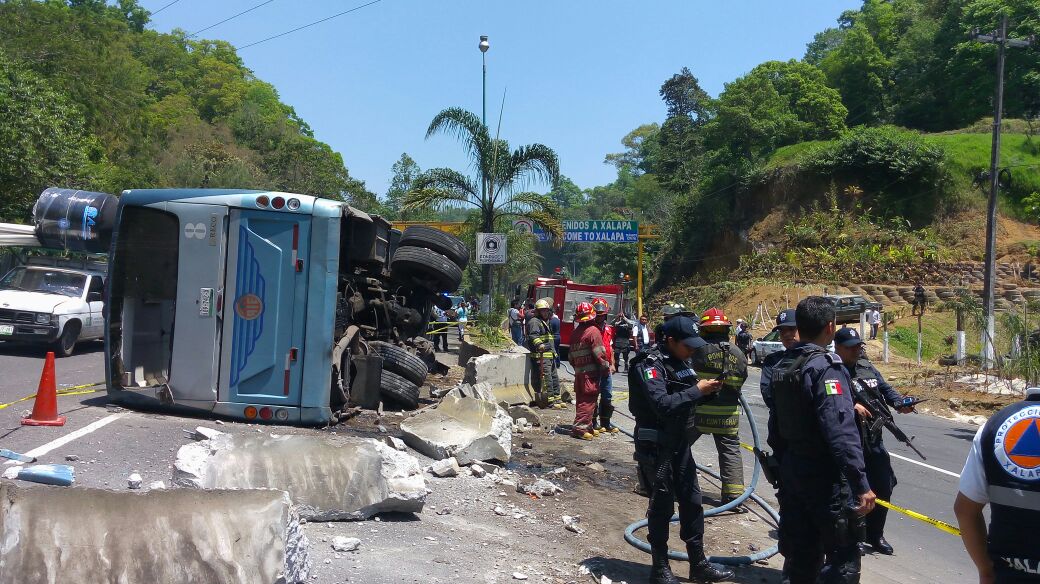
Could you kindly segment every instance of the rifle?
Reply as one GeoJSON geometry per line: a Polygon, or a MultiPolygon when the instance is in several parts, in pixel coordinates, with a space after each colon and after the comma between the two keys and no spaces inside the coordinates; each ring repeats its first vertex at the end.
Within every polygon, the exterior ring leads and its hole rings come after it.
{"type": "MultiPolygon", "coordinates": [[[[923,461],[928,459],[912,444],[912,437],[908,437],[895,423],[892,413],[876,393],[864,385],[861,380],[853,380],[853,384],[857,387],[854,396],[855,401],[865,407],[871,415],[870,419],[861,421],[864,441],[873,441],[880,437],[883,428],[887,428],[896,439],[911,448],[923,461]]],[[[903,407],[910,407],[925,400],[916,400],[909,403],[903,402],[903,407]]]]}

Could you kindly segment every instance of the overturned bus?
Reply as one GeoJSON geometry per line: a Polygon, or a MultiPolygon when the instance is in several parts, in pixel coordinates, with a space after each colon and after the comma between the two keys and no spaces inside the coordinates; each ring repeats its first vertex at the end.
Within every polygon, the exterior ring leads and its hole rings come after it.
{"type": "Polygon", "coordinates": [[[332,423],[347,404],[375,408],[381,398],[409,409],[417,406],[419,389],[434,361],[430,343],[423,338],[433,305],[449,306],[445,293],[458,288],[469,253],[459,239],[429,228],[411,228],[403,234],[380,217],[367,214],[339,201],[294,194],[245,190],[126,190],[118,199],[109,249],[109,270],[105,294],[105,350],[108,393],[112,400],[132,406],[201,411],[243,420],[311,424],[332,423]]]}

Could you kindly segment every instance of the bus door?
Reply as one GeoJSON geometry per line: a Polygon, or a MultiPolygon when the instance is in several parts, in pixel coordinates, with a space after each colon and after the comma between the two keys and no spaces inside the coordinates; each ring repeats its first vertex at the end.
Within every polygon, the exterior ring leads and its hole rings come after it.
{"type": "Polygon", "coordinates": [[[266,211],[232,209],[229,226],[228,267],[225,279],[224,340],[222,348],[220,401],[289,406],[300,406],[305,321],[307,304],[306,284],[309,267],[305,261],[310,237],[310,216],[266,211]]]}

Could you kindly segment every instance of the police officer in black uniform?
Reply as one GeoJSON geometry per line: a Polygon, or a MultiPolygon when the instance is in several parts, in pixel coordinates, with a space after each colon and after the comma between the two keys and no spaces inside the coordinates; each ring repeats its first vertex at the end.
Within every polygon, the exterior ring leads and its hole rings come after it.
{"type": "Polygon", "coordinates": [[[835,332],[835,307],[828,298],[811,295],[800,302],[796,310],[796,322],[801,343],[786,351],[772,371],[771,391],[777,431],[784,447],[780,462],[780,509],[779,548],[785,558],[784,579],[791,584],[858,583],[860,571],[859,532],[862,526],[861,518],[873,509],[876,496],[870,489],[865,472],[861,439],[855,420],[851,382],[838,356],[823,349],[833,340],[835,332]]]}
{"type": "Polygon", "coordinates": [[[630,408],[636,420],[636,457],[642,472],[653,475],[643,478],[652,486],[648,511],[648,539],[652,552],[651,584],[678,584],[670,568],[668,558],[669,523],[674,511],[674,503],[678,501],[681,539],[685,542],[690,564],[690,579],[702,582],[715,582],[733,577],[732,572],[707,561],[703,548],[704,514],[695,466],[685,432],[686,421],[695,402],[702,397],[716,393],[722,386],[721,380],[698,380],[688,362],[693,350],[707,344],[698,336],[696,324],[689,318],[676,315],[664,324],[657,348],[633,358],[629,374],[630,408]]]}
{"type": "Polygon", "coordinates": [[[977,567],[980,584],[1020,584],[1040,582],[1040,551],[1035,534],[1040,521],[1040,399],[1040,388],[1029,388],[1025,400],[1006,407],[991,417],[975,436],[960,479],[960,486],[954,507],[965,547],[977,567]],[[987,530],[983,513],[986,503],[991,506],[991,519],[987,530]]]}
{"type": "Polygon", "coordinates": [[[785,309],[776,316],[776,324],[773,330],[779,331],[779,340],[783,344],[785,351],[778,351],[767,356],[762,360],[760,374],[760,389],[764,402],[769,410],[769,415],[767,424],[768,432],[767,441],[778,461],[783,449],[779,434],[776,430],[772,395],[770,387],[773,369],[784,356],[786,350],[793,348],[798,342],[798,335],[796,323],[796,309],[785,309]]]}
{"type": "MultiPolygon", "coordinates": [[[[889,454],[883,442],[881,433],[868,435],[865,422],[869,420],[871,414],[860,402],[862,394],[869,394],[868,398],[886,404],[900,413],[909,413],[913,411],[913,407],[902,407],[903,397],[891,386],[863,353],[863,341],[856,329],[844,327],[837,331],[834,338],[835,350],[842,360],[853,383],[856,415],[859,420],[864,449],[864,460],[869,484],[879,499],[890,501],[896,481],[889,454]]],[[[879,553],[890,555],[895,551],[883,536],[888,509],[879,505],[866,518],[866,541],[879,553]]]]}

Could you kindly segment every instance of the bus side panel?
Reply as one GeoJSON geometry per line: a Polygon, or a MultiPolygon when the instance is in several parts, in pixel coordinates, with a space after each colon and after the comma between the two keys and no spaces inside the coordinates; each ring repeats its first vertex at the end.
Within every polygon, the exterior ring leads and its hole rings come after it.
{"type": "Polygon", "coordinates": [[[178,310],[173,332],[172,361],[169,384],[175,401],[215,401],[217,397],[220,336],[220,316],[217,310],[217,297],[223,285],[224,267],[226,252],[226,228],[227,206],[170,202],[166,204],[167,210],[177,215],[181,225],[177,294],[178,310]]]}
{"type": "Polygon", "coordinates": [[[302,374],[299,358],[299,347],[293,344],[302,340],[303,317],[306,312],[306,297],[296,298],[298,280],[306,280],[306,261],[301,272],[297,272],[298,242],[309,240],[309,217],[266,211],[233,210],[231,214],[228,265],[225,287],[224,341],[221,365],[221,381],[227,383],[226,392],[221,392],[221,401],[294,406],[300,404],[300,378],[302,374]],[[290,350],[296,348],[296,361],[292,360],[290,350]]]}

